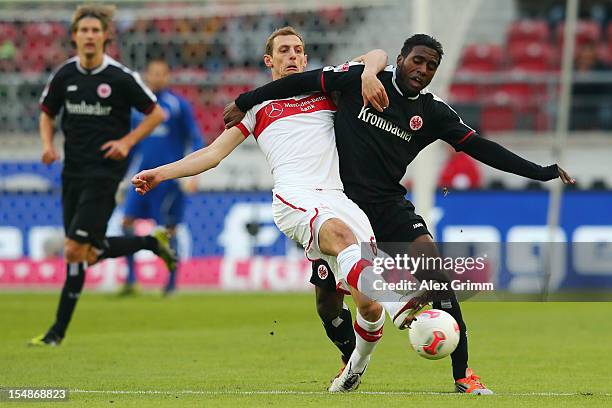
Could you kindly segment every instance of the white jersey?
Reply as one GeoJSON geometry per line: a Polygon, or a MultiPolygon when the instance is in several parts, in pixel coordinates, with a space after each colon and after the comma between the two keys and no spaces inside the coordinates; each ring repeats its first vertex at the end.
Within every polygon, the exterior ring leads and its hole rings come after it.
{"type": "Polygon", "coordinates": [[[339,174],[339,162],[335,139],[333,117],[336,107],[330,97],[321,93],[315,93],[279,100],[271,100],[255,106],[247,112],[239,127],[245,137],[252,133],[263,152],[271,168],[276,189],[298,188],[315,189],[344,189],[339,174]]]}

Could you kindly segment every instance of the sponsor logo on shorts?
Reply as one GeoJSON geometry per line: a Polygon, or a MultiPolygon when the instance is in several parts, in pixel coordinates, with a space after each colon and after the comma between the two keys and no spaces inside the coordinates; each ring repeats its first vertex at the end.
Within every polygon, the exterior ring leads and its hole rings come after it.
{"type": "Polygon", "coordinates": [[[83,237],[88,237],[88,232],[85,231],[80,229],[77,229],[75,232],[76,235],[83,237]]]}
{"type": "Polygon", "coordinates": [[[424,224],[419,222],[420,223],[417,223],[413,224],[413,229],[416,229],[420,227],[424,227],[424,224]]]}
{"type": "Polygon", "coordinates": [[[409,123],[411,130],[416,131],[420,129],[423,125],[423,120],[420,116],[416,115],[411,118],[409,123]]]}
{"type": "Polygon", "coordinates": [[[77,90],[78,88],[78,86],[76,85],[69,85],[67,88],[67,92],[72,92],[77,90]]]}
{"type": "Polygon", "coordinates": [[[97,93],[100,98],[107,98],[111,95],[112,91],[111,86],[106,83],[101,83],[97,88],[97,93]]]}
{"type": "Polygon", "coordinates": [[[327,266],[325,265],[320,265],[318,268],[317,272],[320,279],[324,280],[329,276],[329,272],[327,266]]]}

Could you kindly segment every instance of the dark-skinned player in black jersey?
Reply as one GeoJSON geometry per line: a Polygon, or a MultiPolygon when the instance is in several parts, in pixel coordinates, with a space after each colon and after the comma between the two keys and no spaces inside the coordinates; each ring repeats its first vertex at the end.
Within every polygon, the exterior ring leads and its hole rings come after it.
{"type": "MultiPolygon", "coordinates": [[[[564,184],[571,184],[575,182],[558,164],[542,167],[518,156],[496,143],[478,136],[476,132],[464,123],[453,109],[426,88],[433,78],[441,62],[443,51],[441,44],[429,35],[417,34],[406,40],[396,61],[396,66],[386,68],[378,76],[387,93],[370,100],[372,107],[364,105],[361,86],[362,64],[350,63],[292,75],[241,95],[235,102],[226,107],[224,118],[229,128],[237,123],[248,109],[265,100],[280,98],[311,91],[339,92],[339,101],[335,121],[336,142],[339,154],[340,173],[347,196],[357,203],[370,219],[378,243],[412,243],[411,254],[415,250],[429,258],[440,255],[423,218],[416,214],[413,204],[405,198],[406,191],[399,183],[407,167],[421,150],[437,139],[444,140],[455,148],[494,168],[544,182],[559,177],[564,184]]],[[[475,394],[493,394],[468,367],[468,348],[465,325],[457,298],[452,293],[446,298],[436,298],[432,307],[445,310],[453,316],[460,326],[460,341],[455,351],[451,354],[453,375],[456,392],[475,394]]],[[[331,295],[333,289],[315,273],[322,264],[315,261],[311,281],[329,294],[319,303],[330,310],[330,314],[342,308],[342,297],[331,295]]],[[[420,278],[439,271],[420,271],[420,278]]]]}

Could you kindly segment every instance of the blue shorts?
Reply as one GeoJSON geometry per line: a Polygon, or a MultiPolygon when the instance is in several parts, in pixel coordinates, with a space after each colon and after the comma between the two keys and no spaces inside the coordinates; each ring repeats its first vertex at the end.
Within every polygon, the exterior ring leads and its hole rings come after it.
{"type": "Polygon", "coordinates": [[[154,219],[158,225],[171,226],[177,225],[182,221],[183,217],[185,202],[185,197],[179,185],[176,181],[172,180],[163,182],[145,195],[141,196],[133,189],[129,189],[126,199],[124,213],[126,217],[137,219],[154,219]]]}

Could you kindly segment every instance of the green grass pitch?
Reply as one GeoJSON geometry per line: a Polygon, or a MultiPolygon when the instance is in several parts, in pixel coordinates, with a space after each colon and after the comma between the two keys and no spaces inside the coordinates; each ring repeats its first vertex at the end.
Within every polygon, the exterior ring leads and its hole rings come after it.
{"type": "Polygon", "coordinates": [[[167,300],[151,295],[120,299],[108,295],[84,294],[64,344],[56,348],[39,349],[26,347],[27,340],[47,328],[55,311],[58,294],[0,294],[0,387],[53,386],[71,389],[70,401],[61,405],[36,403],[32,406],[240,406],[385,406],[473,406],[538,407],[553,406],[600,407],[612,405],[612,303],[519,303],[465,302],[462,309],[469,327],[470,365],[498,395],[478,397],[451,393],[450,360],[428,361],[420,358],[410,349],[405,332],[398,332],[389,322],[358,393],[347,395],[330,395],[325,392],[329,379],[339,370],[339,354],[329,342],[315,312],[313,294],[183,294],[167,300]]]}

